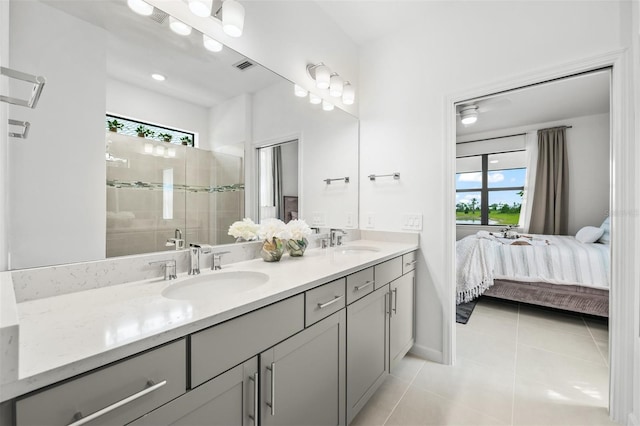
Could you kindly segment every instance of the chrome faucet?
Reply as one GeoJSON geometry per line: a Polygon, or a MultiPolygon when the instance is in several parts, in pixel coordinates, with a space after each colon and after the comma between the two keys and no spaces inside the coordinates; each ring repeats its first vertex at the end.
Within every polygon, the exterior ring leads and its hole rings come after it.
{"type": "Polygon", "coordinates": [[[180,250],[184,249],[185,244],[185,240],[182,237],[182,233],[180,229],[175,229],[174,238],[167,239],[166,246],[175,246],[175,250],[180,250]]]}
{"type": "Polygon", "coordinates": [[[210,268],[213,270],[220,270],[222,269],[221,258],[222,260],[222,255],[230,253],[229,251],[222,251],[224,252],[219,252],[213,253],[212,267],[210,268]]]}
{"type": "Polygon", "coordinates": [[[330,228],[330,245],[331,247],[335,246],[339,246],[342,245],[342,239],[344,235],[347,235],[347,232],[341,229],[330,228]],[[340,235],[337,234],[340,233],[340,235]]]}
{"type": "Polygon", "coordinates": [[[200,274],[200,254],[206,254],[211,252],[212,248],[210,245],[205,244],[191,243],[190,246],[190,266],[189,275],[196,275],[200,274]]]}
{"type": "Polygon", "coordinates": [[[164,272],[164,280],[166,281],[178,278],[177,277],[176,268],[176,259],[168,259],[168,260],[149,262],[150,265],[162,265],[164,272]]]}

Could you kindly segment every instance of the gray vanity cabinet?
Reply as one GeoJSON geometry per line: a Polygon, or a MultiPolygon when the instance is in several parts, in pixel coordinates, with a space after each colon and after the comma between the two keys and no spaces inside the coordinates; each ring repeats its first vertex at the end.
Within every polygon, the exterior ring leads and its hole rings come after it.
{"type": "Polygon", "coordinates": [[[193,389],[189,392],[130,424],[132,426],[158,426],[162,425],[191,426],[195,425],[204,426],[253,426],[258,407],[258,389],[257,385],[258,357],[254,357],[250,360],[193,389]]]}
{"type": "Polygon", "coordinates": [[[261,400],[261,425],[269,426],[344,425],[345,419],[345,357],[346,331],[345,310],[342,309],[283,342],[260,354],[261,400]]]}
{"type": "Polygon", "coordinates": [[[390,372],[393,372],[395,366],[406,354],[414,344],[414,303],[415,281],[415,271],[413,270],[405,274],[390,283],[390,346],[390,372]]]}
{"type": "Polygon", "coordinates": [[[385,286],[361,298],[347,307],[347,321],[348,325],[347,334],[348,347],[347,368],[347,423],[351,422],[356,415],[382,383],[387,375],[389,326],[387,318],[389,285],[385,286]]]}

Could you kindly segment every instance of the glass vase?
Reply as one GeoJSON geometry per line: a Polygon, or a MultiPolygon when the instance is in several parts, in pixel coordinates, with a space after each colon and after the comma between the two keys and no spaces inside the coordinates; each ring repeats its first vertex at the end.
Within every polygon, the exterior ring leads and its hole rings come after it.
{"type": "Polygon", "coordinates": [[[284,251],[284,246],[283,241],[275,237],[270,240],[265,240],[261,249],[260,254],[264,261],[269,262],[276,262],[280,260],[284,251]]]}
{"type": "Polygon", "coordinates": [[[306,249],[308,245],[308,241],[305,237],[300,240],[292,239],[287,240],[286,246],[288,252],[291,257],[299,257],[303,256],[306,249]]]}

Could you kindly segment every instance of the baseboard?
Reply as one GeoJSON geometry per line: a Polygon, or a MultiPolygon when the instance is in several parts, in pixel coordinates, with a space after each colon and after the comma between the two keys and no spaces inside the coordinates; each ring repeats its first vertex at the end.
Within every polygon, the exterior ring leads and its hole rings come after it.
{"type": "Polygon", "coordinates": [[[443,363],[443,353],[434,349],[415,344],[409,351],[411,354],[427,360],[439,363],[443,363]]]}
{"type": "Polygon", "coordinates": [[[630,426],[640,426],[640,421],[636,417],[633,412],[631,413],[629,413],[627,425],[630,426]]]}

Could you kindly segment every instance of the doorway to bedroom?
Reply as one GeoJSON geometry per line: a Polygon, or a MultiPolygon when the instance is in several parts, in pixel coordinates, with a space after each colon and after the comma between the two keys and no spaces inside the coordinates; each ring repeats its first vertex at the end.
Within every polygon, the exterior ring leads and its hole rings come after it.
{"type": "Polygon", "coordinates": [[[608,215],[610,208],[610,111],[611,69],[605,68],[456,103],[456,279],[457,283],[456,368],[475,397],[468,401],[478,410],[510,423],[532,422],[542,424],[554,424],[570,418],[574,423],[595,418],[607,425],[609,394],[608,293],[610,280],[608,215]]]}

